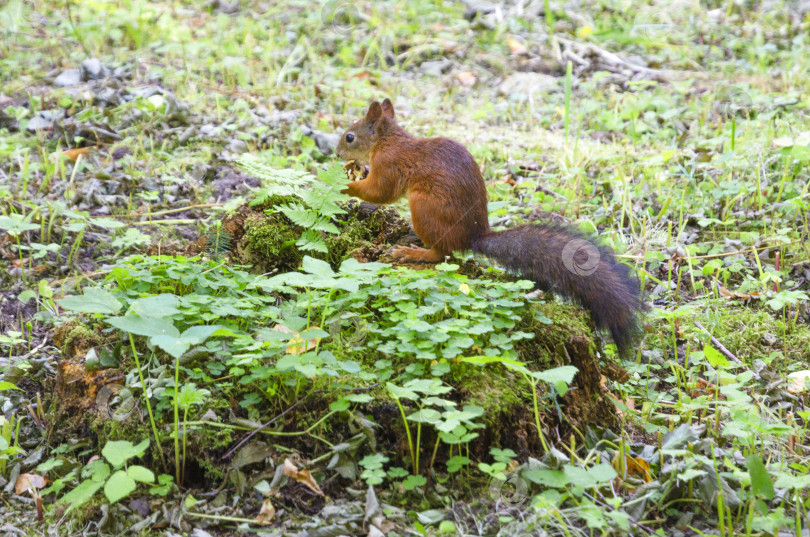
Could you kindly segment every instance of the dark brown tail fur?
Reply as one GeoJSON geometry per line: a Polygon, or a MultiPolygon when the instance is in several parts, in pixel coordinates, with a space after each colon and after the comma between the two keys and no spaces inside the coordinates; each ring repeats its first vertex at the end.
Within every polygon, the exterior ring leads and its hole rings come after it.
{"type": "Polygon", "coordinates": [[[642,308],[639,284],[630,274],[627,266],[616,261],[611,249],[589,240],[586,236],[567,227],[555,224],[536,224],[519,226],[502,232],[486,234],[474,240],[472,250],[492,259],[505,268],[535,282],[538,288],[555,292],[580,304],[590,311],[593,321],[598,328],[608,330],[622,355],[627,356],[634,342],[637,329],[636,313],[642,308]]]}

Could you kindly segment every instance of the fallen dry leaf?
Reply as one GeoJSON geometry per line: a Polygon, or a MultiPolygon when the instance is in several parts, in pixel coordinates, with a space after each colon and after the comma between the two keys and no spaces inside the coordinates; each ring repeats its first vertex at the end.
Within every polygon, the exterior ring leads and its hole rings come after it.
{"type": "Polygon", "coordinates": [[[476,76],[471,72],[461,72],[456,74],[456,78],[462,86],[469,87],[473,86],[477,81],[476,76]]]}
{"type": "MultiPolygon", "coordinates": [[[[294,332],[282,324],[277,324],[270,330],[287,334],[292,334],[292,337],[288,340],[288,345],[286,350],[287,354],[291,354],[300,355],[315,348],[320,340],[320,338],[315,338],[306,342],[300,337],[300,333],[294,332]]],[[[316,325],[309,328],[318,328],[316,325]]]]}
{"type": "Polygon", "coordinates": [[[292,334],[295,332],[282,324],[276,324],[271,330],[275,332],[278,332],[288,334],[292,334]]]}
{"type": "Polygon", "coordinates": [[[788,393],[799,394],[807,391],[806,382],[810,377],[810,370],[803,370],[791,373],[787,376],[789,381],[787,388],[788,393]]]}
{"type": "Polygon", "coordinates": [[[512,55],[523,55],[528,54],[528,48],[522,43],[513,38],[508,38],[506,41],[512,55]]]}
{"type": "Polygon", "coordinates": [[[74,162],[76,162],[80,156],[87,156],[91,147],[83,147],[79,148],[76,148],[64,151],[63,154],[66,158],[74,162]]]}
{"type": "Polygon", "coordinates": [[[511,186],[515,186],[517,184],[512,175],[510,174],[506,174],[501,178],[499,182],[507,184],[511,186]]]}
{"type": "MultiPolygon", "coordinates": [[[[21,259],[17,258],[12,261],[14,266],[18,268],[21,267],[27,267],[30,261],[30,258],[25,258],[21,259]]],[[[45,265],[42,264],[33,266],[30,270],[40,272],[45,271],[48,267],[45,265]]]]}
{"type": "Polygon", "coordinates": [[[361,71],[348,76],[348,80],[349,79],[368,80],[372,78],[372,74],[368,71],[361,71]]]}
{"type": "Polygon", "coordinates": [[[43,488],[47,485],[47,480],[43,477],[36,474],[25,473],[19,475],[15,484],[15,490],[16,494],[21,494],[43,488]]]}
{"type": "Polygon", "coordinates": [[[719,387],[712,383],[702,378],[697,378],[694,383],[689,385],[689,393],[691,397],[700,397],[706,395],[709,399],[713,399],[716,395],[721,400],[725,400],[726,398],[723,394],[719,393],[719,387]]]}
{"type": "Polygon", "coordinates": [[[254,519],[256,523],[261,524],[269,524],[273,519],[276,513],[274,506],[272,504],[270,499],[265,499],[262,504],[259,514],[254,519]]]}
{"type": "Polygon", "coordinates": [[[324,494],[308,470],[299,470],[289,459],[285,459],[282,471],[284,475],[293,479],[304,485],[318,495],[323,496],[324,494]]]}
{"type": "Polygon", "coordinates": [[[719,294],[724,297],[741,299],[744,300],[751,300],[759,295],[756,293],[741,293],[729,290],[718,282],[715,282],[716,287],[719,294]]]}
{"type": "MultiPolygon", "coordinates": [[[[650,482],[652,479],[650,473],[650,465],[644,459],[637,457],[633,457],[625,455],[624,462],[627,476],[637,476],[641,478],[646,482],[650,482]]],[[[621,459],[620,452],[617,451],[612,462],[614,470],[620,475],[622,475],[621,459]]]]}

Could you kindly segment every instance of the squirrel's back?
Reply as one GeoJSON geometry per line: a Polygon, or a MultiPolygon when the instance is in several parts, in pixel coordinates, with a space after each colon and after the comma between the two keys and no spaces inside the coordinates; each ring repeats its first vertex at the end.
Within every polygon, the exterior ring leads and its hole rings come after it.
{"type": "Polygon", "coordinates": [[[470,250],[475,239],[489,232],[487,205],[487,191],[479,168],[473,157],[463,145],[449,138],[398,138],[394,141],[381,140],[372,157],[372,167],[376,165],[401,177],[407,177],[409,202],[415,231],[425,243],[438,248],[447,256],[453,251],[470,250]]]}

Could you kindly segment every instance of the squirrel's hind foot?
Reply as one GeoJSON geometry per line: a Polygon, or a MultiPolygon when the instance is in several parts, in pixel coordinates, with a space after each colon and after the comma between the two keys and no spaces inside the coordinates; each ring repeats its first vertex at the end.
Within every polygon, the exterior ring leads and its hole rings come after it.
{"type": "Polygon", "coordinates": [[[444,256],[439,252],[434,249],[427,249],[414,246],[412,243],[410,247],[400,246],[396,247],[392,252],[392,256],[395,260],[406,263],[437,263],[443,260],[444,256]]]}

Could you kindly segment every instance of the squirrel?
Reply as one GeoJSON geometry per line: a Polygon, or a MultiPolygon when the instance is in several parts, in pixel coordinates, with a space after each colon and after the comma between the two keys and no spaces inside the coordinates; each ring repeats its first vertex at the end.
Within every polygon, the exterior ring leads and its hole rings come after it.
{"type": "Polygon", "coordinates": [[[629,267],[616,261],[612,250],[567,226],[553,223],[526,224],[498,232],[491,231],[488,220],[486,186],[479,168],[473,157],[462,144],[447,138],[415,138],[398,125],[392,102],[387,98],[382,102],[372,101],[364,118],[354,123],[341,135],[336,152],[337,156],[369,171],[365,178],[350,182],[343,192],[373,204],[391,204],[407,194],[415,233],[428,248],[397,246],[392,255],[397,261],[431,263],[443,260],[454,251],[471,251],[491,259],[505,268],[533,281],[540,290],[556,292],[582,305],[589,311],[596,326],[609,331],[621,354],[627,357],[637,332],[636,313],[642,309],[639,281],[630,276],[629,267]]]}

